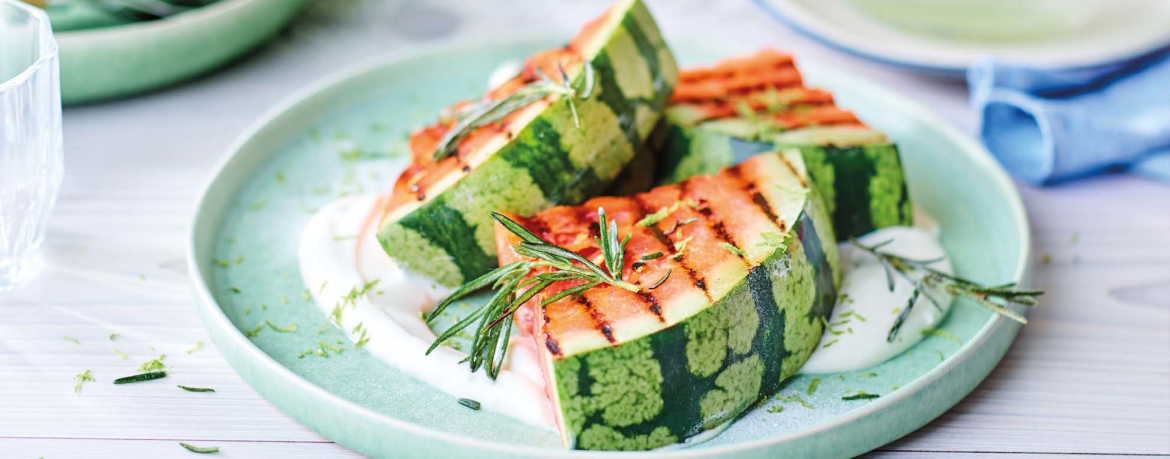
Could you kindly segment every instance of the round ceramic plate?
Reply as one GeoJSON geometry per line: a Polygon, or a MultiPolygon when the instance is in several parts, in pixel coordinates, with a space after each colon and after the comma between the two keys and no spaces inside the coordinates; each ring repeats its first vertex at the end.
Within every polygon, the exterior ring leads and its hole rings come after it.
{"type": "Polygon", "coordinates": [[[156,89],[186,80],[215,69],[270,39],[301,9],[307,0],[221,0],[210,5],[164,19],[87,30],[63,32],[54,34],[59,46],[62,101],[67,105],[127,96],[156,89]]]}
{"type": "MultiPolygon", "coordinates": [[[[234,145],[203,193],[194,222],[189,261],[205,324],[224,357],[255,389],[284,412],[336,442],[373,457],[594,457],[605,453],[562,450],[558,436],[492,412],[467,410],[447,395],[397,371],[352,345],[335,327],[318,328],[327,319],[312,303],[298,273],[298,236],[314,211],[340,195],[386,191],[404,162],[404,138],[411,128],[431,121],[438,110],[456,100],[478,96],[485,90],[485,79],[500,62],[563,44],[542,39],[447,46],[346,71],[297,95],[271,112],[234,145]],[[267,321],[301,324],[296,333],[250,332],[267,321]],[[348,348],[328,358],[301,355],[322,341],[348,348]]],[[[788,457],[838,458],[858,455],[913,431],[953,406],[985,377],[1007,349],[1019,327],[974,305],[959,302],[941,326],[957,339],[929,337],[907,353],[863,372],[823,375],[816,393],[805,394],[812,376],[793,377],[780,392],[804,396],[811,406],[790,405],[780,413],[767,412],[768,404],[745,415],[714,440],[685,449],[625,454],[629,457],[769,457],[781,451],[788,457]],[[859,389],[882,396],[872,401],[844,401],[840,397],[859,389]]],[[[809,82],[835,91],[840,105],[852,108],[899,143],[916,203],[935,216],[943,227],[942,240],[959,274],[984,282],[1028,281],[1030,241],[1024,210],[1010,180],[982,148],[907,99],[872,83],[808,62],[800,62],[809,82]]],[[[676,46],[682,65],[716,61],[720,54],[676,46]]]]}
{"type": "Polygon", "coordinates": [[[1158,0],[1033,0],[1024,2],[1009,0],[754,0],[776,18],[811,37],[847,52],[874,60],[928,73],[962,76],[969,64],[982,55],[1039,67],[1082,67],[1117,61],[1143,54],[1170,44],[1170,2],[1158,0]]]}

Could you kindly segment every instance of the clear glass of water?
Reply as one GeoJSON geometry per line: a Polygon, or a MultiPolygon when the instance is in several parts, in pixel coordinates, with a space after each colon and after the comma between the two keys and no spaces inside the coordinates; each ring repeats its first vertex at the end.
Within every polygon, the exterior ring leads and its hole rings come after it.
{"type": "Polygon", "coordinates": [[[50,212],[54,204],[63,174],[63,154],[58,52],[47,16],[43,11],[16,0],[0,0],[0,292],[11,290],[35,273],[41,262],[37,254],[43,241],[50,212]]]}

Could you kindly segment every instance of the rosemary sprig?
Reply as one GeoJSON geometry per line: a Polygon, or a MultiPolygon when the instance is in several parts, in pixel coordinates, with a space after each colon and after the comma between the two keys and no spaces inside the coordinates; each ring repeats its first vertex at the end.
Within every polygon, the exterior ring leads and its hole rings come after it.
{"type": "Polygon", "coordinates": [[[937,309],[942,310],[943,305],[927,291],[928,287],[941,288],[951,295],[966,298],[1000,315],[1023,324],[1028,323],[1024,317],[1010,308],[1012,304],[1033,307],[1039,304],[1038,297],[1045,292],[1039,290],[1019,289],[1012,283],[994,286],[986,286],[933,269],[929,265],[942,259],[917,260],[899,256],[879,250],[893,240],[885,241],[868,247],[851,237],[851,241],[854,246],[875,256],[886,272],[889,289],[894,291],[894,277],[895,273],[915,287],[908,303],[899,313],[887,336],[887,341],[892,342],[920,296],[925,296],[937,309]]]}
{"type": "Polygon", "coordinates": [[[517,254],[535,259],[509,263],[466,283],[437,305],[426,318],[428,323],[433,322],[445,309],[458,300],[484,288],[496,290],[489,301],[440,334],[427,351],[428,355],[450,338],[475,324],[474,338],[469,356],[462,362],[467,362],[474,373],[484,366],[489,377],[495,379],[498,375],[507,350],[515,312],[526,302],[558,281],[584,281],[584,283],[561,291],[543,300],[540,305],[545,306],[566,297],[577,297],[586,291],[603,283],[634,292],[640,291],[639,287],[621,279],[625,245],[629,237],[619,240],[616,222],[607,222],[604,209],[598,208],[601,231],[597,241],[604,256],[604,268],[573,251],[551,244],[502,214],[493,212],[492,217],[522,241],[512,248],[517,254]],[[535,270],[543,268],[548,270],[534,274],[535,270]]]}
{"type": "Polygon", "coordinates": [[[551,95],[564,95],[569,107],[576,127],[580,129],[580,122],[574,99],[586,100],[592,96],[594,88],[594,70],[591,64],[587,61],[583,63],[584,71],[582,82],[574,86],[564,69],[558,63],[558,70],[562,78],[560,82],[555,81],[537,69],[538,80],[520,88],[515,92],[499,100],[487,100],[476,103],[471,106],[451,114],[450,117],[455,119],[456,123],[444,136],[440,141],[433,156],[435,161],[441,160],[455,153],[462,139],[478,128],[500,122],[509,115],[551,95]]]}

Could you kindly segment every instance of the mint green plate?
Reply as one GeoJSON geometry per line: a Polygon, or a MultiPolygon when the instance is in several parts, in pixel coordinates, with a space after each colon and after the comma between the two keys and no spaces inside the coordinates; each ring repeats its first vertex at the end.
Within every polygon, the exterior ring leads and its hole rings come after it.
{"type": "Polygon", "coordinates": [[[307,0],[221,0],[212,4],[160,20],[133,23],[86,30],[62,32],[54,34],[59,46],[62,101],[66,104],[76,104],[127,96],[157,89],[196,77],[227,63],[271,38],[300,10],[307,0]]]}
{"type": "MultiPolygon", "coordinates": [[[[353,345],[333,327],[317,332],[326,317],[304,298],[296,254],[299,234],[313,212],[340,194],[387,191],[404,160],[404,137],[410,129],[430,121],[438,110],[457,99],[478,96],[484,89],[486,77],[499,62],[562,44],[552,39],[450,45],[348,70],[295,95],[264,117],[232,147],[204,191],[194,222],[189,260],[203,321],[224,357],[256,390],[284,412],[336,442],[373,457],[594,457],[614,454],[563,450],[556,435],[491,412],[468,410],[443,393],[400,373],[353,345]],[[297,356],[320,341],[338,342],[350,349],[329,358],[297,356]],[[243,332],[263,325],[265,318],[277,324],[299,323],[298,333],[261,332],[250,338],[243,332]]],[[[798,457],[829,459],[855,456],[907,434],[943,413],[971,391],[1001,359],[1019,327],[969,303],[958,303],[942,326],[963,343],[931,336],[907,353],[865,372],[823,376],[815,395],[805,395],[811,376],[794,377],[780,392],[806,397],[813,409],[790,403],[779,414],[756,408],[709,442],[685,449],[623,454],[628,457],[798,457]],[[874,401],[842,401],[841,396],[859,389],[882,395],[874,401]]],[[[942,239],[959,274],[987,283],[1029,280],[1030,239],[1024,210],[1012,182],[980,146],[933,116],[928,110],[878,85],[808,61],[800,61],[808,82],[834,90],[840,102],[900,143],[915,201],[938,219],[943,228],[942,239]]],[[[714,61],[720,55],[680,46],[675,49],[683,65],[714,61]]]]}

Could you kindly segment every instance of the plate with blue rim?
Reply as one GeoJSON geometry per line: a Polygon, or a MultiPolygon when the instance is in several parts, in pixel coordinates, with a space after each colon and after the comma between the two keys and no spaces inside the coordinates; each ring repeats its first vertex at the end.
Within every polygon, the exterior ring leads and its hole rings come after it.
{"type": "MultiPolygon", "coordinates": [[[[298,272],[297,247],[301,231],[315,210],[341,195],[386,191],[407,160],[405,138],[411,129],[429,122],[445,105],[483,93],[487,76],[499,63],[564,43],[544,37],[487,42],[445,44],[347,69],[291,96],[251,127],[222,159],[200,198],[189,245],[189,264],[203,322],[224,358],[253,388],[285,413],[334,441],[372,457],[602,457],[613,453],[565,450],[554,432],[539,429],[493,412],[467,410],[448,395],[406,375],[356,347],[337,329],[312,326],[327,319],[311,302],[298,272]],[[296,333],[248,333],[266,322],[303,324],[296,333]],[[326,358],[304,354],[322,340],[347,350],[326,358]]],[[[940,327],[948,333],[927,337],[909,352],[865,371],[790,378],[780,394],[797,394],[806,402],[771,411],[775,399],[749,412],[712,440],[686,448],[622,454],[626,457],[772,457],[782,451],[786,457],[844,458],[867,452],[917,429],[950,408],[978,385],[1004,355],[1019,327],[975,305],[959,301],[940,327]],[[881,397],[871,400],[841,400],[858,389],[881,397]],[[821,381],[813,394],[806,390],[814,377],[821,381]]],[[[840,105],[851,109],[899,143],[915,201],[942,224],[942,240],[959,274],[983,283],[1028,282],[1030,274],[1030,236],[1023,206],[1010,179],[982,147],[904,96],[860,78],[811,61],[798,61],[809,83],[833,90],[840,105]]],[[[751,50],[711,50],[693,46],[675,46],[681,65],[698,65],[751,50]]]]}

